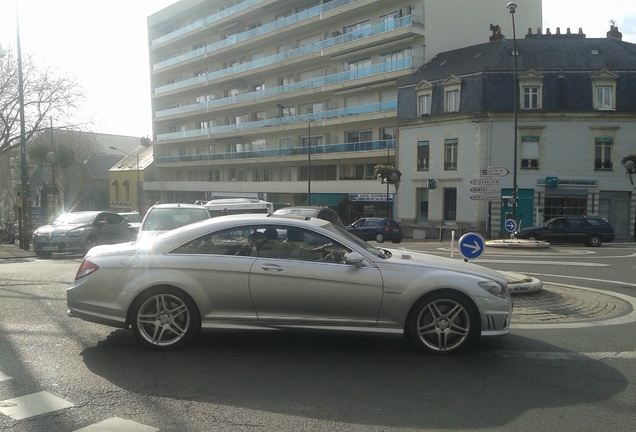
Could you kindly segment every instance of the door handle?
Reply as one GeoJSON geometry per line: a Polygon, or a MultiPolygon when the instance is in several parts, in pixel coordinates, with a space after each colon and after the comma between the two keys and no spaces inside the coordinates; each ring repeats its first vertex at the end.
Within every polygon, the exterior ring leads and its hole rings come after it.
{"type": "Polygon", "coordinates": [[[283,271],[284,269],[283,267],[278,265],[272,264],[263,264],[262,266],[261,264],[261,268],[266,271],[283,271]]]}

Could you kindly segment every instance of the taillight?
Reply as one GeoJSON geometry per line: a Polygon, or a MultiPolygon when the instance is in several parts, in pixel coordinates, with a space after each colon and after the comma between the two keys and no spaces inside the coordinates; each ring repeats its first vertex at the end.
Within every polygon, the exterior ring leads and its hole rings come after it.
{"type": "Polygon", "coordinates": [[[84,259],[81,264],[75,276],[75,280],[77,280],[84,277],[89,275],[99,269],[99,266],[92,262],[87,259],[84,259]]]}
{"type": "Polygon", "coordinates": [[[391,231],[390,230],[390,227],[387,225],[384,226],[384,231],[387,232],[391,231]]]}

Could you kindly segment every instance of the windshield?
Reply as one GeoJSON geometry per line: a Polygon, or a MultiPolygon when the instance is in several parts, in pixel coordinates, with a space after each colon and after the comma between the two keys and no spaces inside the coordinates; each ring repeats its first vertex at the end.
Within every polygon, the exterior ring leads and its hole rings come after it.
{"type": "Polygon", "coordinates": [[[333,224],[329,224],[322,227],[326,229],[347,238],[347,239],[356,244],[361,248],[377,257],[385,259],[388,257],[381,249],[371,246],[367,242],[352,234],[343,227],[333,224]]]}
{"type": "Polygon", "coordinates": [[[121,214],[126,220],[129,223],[141,223],[141,218],[139,214],[121,214]]]}
{"type": "Polygon", "coordinates": [[[205,208],[183,208],[156,208],[152,210],[147,214],[142,227],[142,231],[166,231],[206,219],[210,216],[205,208]]]}
{"type": "Polygon", "coordinates": [[[96,215],[96,213],[68,213],[61,215],[55,220],[54,224],[84,224],[92,222],[96,215]]]}

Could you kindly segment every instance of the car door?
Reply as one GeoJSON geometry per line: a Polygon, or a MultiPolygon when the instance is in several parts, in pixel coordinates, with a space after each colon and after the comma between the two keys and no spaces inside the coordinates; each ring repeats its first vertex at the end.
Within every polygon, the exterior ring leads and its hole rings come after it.
{"type": "Polygon", "coordinates": [[[560,218],[552,221],[546,228],[541,235],[543,239],[549,242],[568,242],[567,234],[565,231],[566,218],[560,218]]]}
{"type": "MultiPolygon", "coordinates": [[[[383,286],[380,271],[368,261],[359,267],[344,263],[344,254],[351,250],[341,244],[321,234],[308,230],[302,230],[302,244],[298,247],[289,248],[295,252],[280,254],[281,258],[257,258],[250,271],[250,292],[259,321],[268,321],[284,323],[339,324],[371,325],[376,323],[382,300],[383,286]]],[[[287,238],[294,237],[288,233],[287,238]]]]}
{"type": "Polygon", "coordinates": [[[113,213],[105,213],[96,219],[103,222],[97,222],[98,224],[96,228],[98,241],[99,244],[113,244],[128,241],[129,237],[129,227],[123,216],[113,213]]]}

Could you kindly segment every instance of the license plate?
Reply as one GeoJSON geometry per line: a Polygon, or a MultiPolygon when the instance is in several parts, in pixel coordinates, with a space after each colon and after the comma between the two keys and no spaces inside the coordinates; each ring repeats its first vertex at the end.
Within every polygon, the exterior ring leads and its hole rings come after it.
{"type": "Polygon", "coordinates": [[[58,250],[58,246],[44,246],[42,249],[45,251],[54,251],[58,250]]]}

